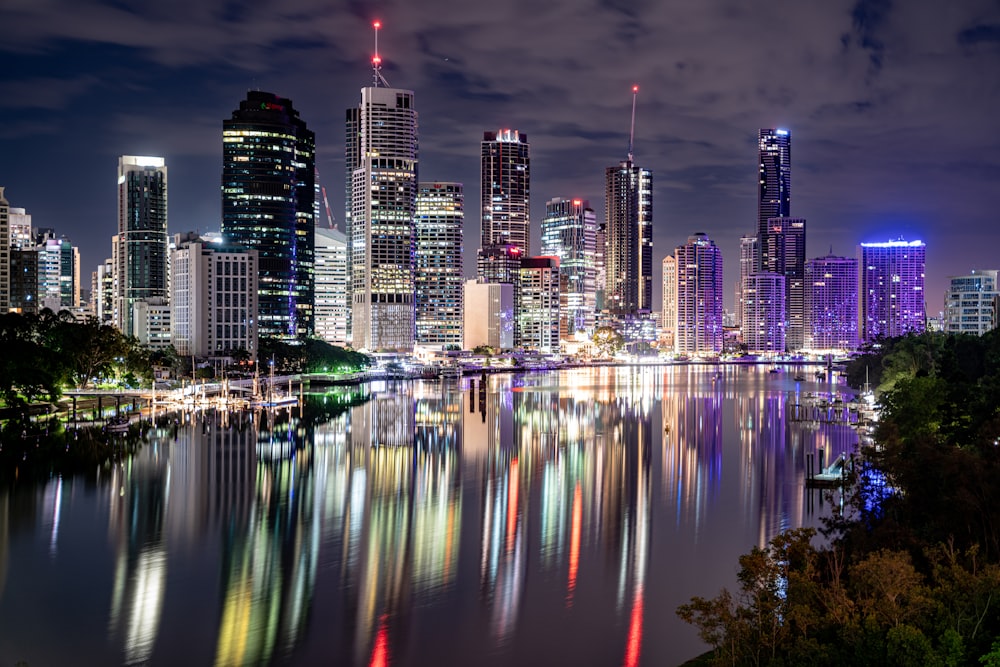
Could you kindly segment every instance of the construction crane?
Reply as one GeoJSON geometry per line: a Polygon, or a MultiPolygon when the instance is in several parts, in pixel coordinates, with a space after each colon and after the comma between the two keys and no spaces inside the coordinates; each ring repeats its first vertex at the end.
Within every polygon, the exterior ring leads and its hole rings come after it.
{"type": "Polygon", "coordinates": [[[334,219],[331,208],[328,201],[326,189],[321,183],[318,168],[314,167],[316,183],[319,183],[327,218],[328,224],[330,229],[335,229],[336,225],[334,219]]]}

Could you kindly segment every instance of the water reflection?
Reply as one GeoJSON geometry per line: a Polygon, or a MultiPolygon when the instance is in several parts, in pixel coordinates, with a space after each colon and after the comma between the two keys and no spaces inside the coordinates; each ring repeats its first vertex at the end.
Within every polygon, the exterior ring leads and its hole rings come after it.
{"type": "MultiPolygon", "coordinates": [[[[87,503],[104,512],[111,547],[107,635],[124,665],[185,659],[218,664],[494,664],[556,662],[655,664],[682,662],[701,648],[691,629],[679,626],[672,610],[692,593],[711,594],[730,582],[737,556],[783,529],[812,521],[803,496],[804,456],[823,448],[829,459],[853,447],[853,431],[828,425],[809,429],[786,418],[797,389],[755,368],[669,367],[591,370],[468,379],[459,387],[433,382],[381,383],[319,397],[305,410],[170,417],[136,456],[100,472],[88,494],[59,479],[19,492],[35,501],[13,503],[8,489],[0,489],[0,617],[6,625],[30,620],[15,617],[10,571],[46,577],[36,559],[9,556],[14,522],[30,525],[53,568],[82,549],[75,526],[87,503]],[[693,592],[690,574],[703,567],[708,552],[728,568],[693,592]],[[164,639],[189,636],[188,646],[164,639]]],[[[49,646],[37,662],[64,662],[71,656],[49,646]]]]}

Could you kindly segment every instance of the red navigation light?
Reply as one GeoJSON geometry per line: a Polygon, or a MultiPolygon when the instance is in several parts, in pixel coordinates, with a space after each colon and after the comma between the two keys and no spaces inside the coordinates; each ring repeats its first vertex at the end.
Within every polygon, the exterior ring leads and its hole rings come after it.
{"type": "Polygon", "coordinates": [[[376,55],[372,57],[372,62],[375,66],[376,65],[380,64],[381,60],[382,59],[378,56],[376,55]]]}
{"type": "Polygon", "coordinates": [[[637,93],[639,89],[639,86],[634,84],[632,89],[633,93],[637,93]]]}
{"type": "Polygon", "coordinates": [[[578,199],[574,199],[573,201],[573,205],[576,206],[580,206],[582,202],[578,199]]]}
{"type": "Polygon", "coordinates": [[[381,28],[381,23],[378,19],[373,22],[373,26],[376,30],[377,29],[381,28]]]}

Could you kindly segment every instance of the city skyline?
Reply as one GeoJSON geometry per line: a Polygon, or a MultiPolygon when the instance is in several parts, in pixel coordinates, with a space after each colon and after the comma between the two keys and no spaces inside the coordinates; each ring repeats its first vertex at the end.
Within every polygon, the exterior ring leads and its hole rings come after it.
{"type": "MultiPolygon", "coordinates": [[[[109,4],[81,6],[57,1],[2,12],[11,36],[0,52],[20,66],[7,69],[5,101],[0,106],[0,148],[9,159],[0,175],[10,206],[25,208],[38,227],[51,227],[80,246],[83,276],[108,257],[115,223],[114,166],[119,155],[159,155],[171,166],[169,233],[219,230],[220,121],[250,89],[268,90],[293,101],[317,136],[317,167],[342,230],[343,109],[356,103],[357,89],[370,82],[371,19],[385,21],[380,49],[387,80],[415,92],[421,101],[421,178],[464,183],[469,201],[478,200],[478,144],[483,131],[514,126],[532,137],[532,247],[537,239],[546,201],[555,196],[589,198],[603,219],[603,169],[621,158],[628,143],[630,86],[640,84],[634,159],[657,174],[653,231],[654,303],[659,301],[660,261],[690,235],[703,230],[717,242],[733,277],[740,239],[756,215],[756,147],[759,128],[788,128],[795,137],[795,215],[810,219],[807,259],[828,254],[850,256],[858,244],[902,237],[927,243],[927,314],[941,311],[948,276],[997,265],[994,215],[1000,196],[994,190],[1000,147],[990,111],[1000,96],[990,76],[1000,58],[1000,12],[995,5],[969,3],[943,14],[929,1],[898,6],[862,1],[815,7],[771,5],[742,13],[711,3],[692,8],[669,4],[631,10],[555,5],[529,23],[517,20],[513,4],[476,8],[439,2],[430,7],[388,3],[365,11],[302,2],[294,11],[269,8],[231,14],[211,2],[163,15],[156,6],[125,10],[109,4]],[[75,177],[61,183],[58,197],[42,174],[54,164],[73,165],[75,177]],[[949,229],[958,220],[983,241],[969,246],[949,229]],[[781,52],[756,38],[766,30],[783,33],[781,52]],[[508,49],[510,44],[545,44],[545,48],[508,49]],[[547,39],[557,23],[566,40],[547,39]]],[[[478,238],[479,216],[466,216],[465,238],[478,238]]],[[[466,244],[465,275],[475,274],[475,252],[466,244]]]]}

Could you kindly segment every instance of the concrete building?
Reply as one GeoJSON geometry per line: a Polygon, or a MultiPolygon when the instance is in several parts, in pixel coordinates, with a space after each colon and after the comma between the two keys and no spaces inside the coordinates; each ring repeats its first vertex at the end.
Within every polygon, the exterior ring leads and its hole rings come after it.
{"type": "Polygon", "coordinates": [[[593,333],[596,308],[596,250],[597,228],[596,214],[587,200],[554,198],[546,202],[546,212],[541,225],[542,256],[558,257],[559,261],[560,292],[560,339],[587,338],[593,333]]]}
{"type": "Polygon", "coordinates": [[[668,349],[673,349],[677,322],[677,268],[676,259],[672,254],[662,260],[662,299],[661,322],[661,338],[668,349]]]}
{"type": "Polygon", "coordinates": [[[705,233],[698,233],[689,237],[685,245],[676,247],[674,255],[677,267],[677,329],[675,339],[675,350],[678,354],[709,356],[719,354],[723,348],[723,262],[721,251],[705,233]]]}
{"type": "Polygon", "coordinates": [[[536,351],[545,354],[559,353],[560,288],[560,263],[557,257],[525,257],[520,264],[520,311],[517,315],[517,327],[520,334],[518,346],[526,350],[536,351]]]}
{"type": "Polygon", "coordinates": [[[415,327],[416,342],[421,345],[445,347],[451,345],[461,346],[463,322],[463,249],[464,189],[462,183],[444,182],[419,183],[416,204],[416,251],[415,298],[416,302],[415,327]]]}
{"type": "Polygon", "coordinates": [[[175,235],[175,247],[172,258],[173,273],[172,292],[171,341],[180,356],[223,357],[242,349],[256,359],[258,331],[256,315],[258,311],[258,255],[256,251],[237,246],[204,242],[196,233],[175,235]]]}
{"type": "Polygon", "coordinates": [[[26,209],[22,208],[11,207],[9,210],[9,228],[10,246],[13,248],[26,248],[34,245],[34,236],[32,228],[32,216],[26,212],[26,209]]]}
{"type": "Polygon", "coordinates": [[[735,304],[736,326],[741,326],[743,295],[747,279],[757,271],[758,253],[758,246],[757,237],[744,235],[740,240],[739,275],[735,287],[735,304]]]}
{"type": "Polygon", "coordinates": [[[510,350],[514,345],[514,286],[509,283],[486,283],[475,280],[467,280],[464,289],[464,312],[463,345],[464,349],[473,349],[479,346],[485,345],[502,350],[510,350]]]}
{"type": "Polygon", "coordinates": [[[998,282],[998,270],[973,270],[967,275],[949,277],[949,290],[945,294],[944,305],[945,330],[949,333],[966,333],[981,335],[998,326],[998,297],[1000,297],[1000,282],[998,282]]]}
{"type": "Polygon", "coordinates": [[[805,308],[807,321],[805,347],[813,351],[854,351],[858,345],[858,268],[857,259],[829,255],[807,261],[805,269],[805,308]]]}
{"type": "MultiPolygon", "coordinates": [[[[9,242],[0,242],[0,313],[4,313],[9,311],[11,304],[10,280],[11,246],[9,242]]],[[[9,215],[10,206],[8,201],[4,196],[4,187],[0,185],[0,239],[5,241],[10,238],[9,215]]]]}
{"type": "Polygon", "coordinates": [[[862,343],[871,343],[881,338],[888,338],[923,332],[926,326],[925,296],[924,291],[926,245],[921,241],[906,242],[901,238],[896,240],[882,243],[861,243],[858,249],[859,261],[859,323],[862,343]]]}
{"type": "Polygon", "coordinates": [[[318,337],[333,345],[342,346],[349,344],[348,329],[350,308],[347,257],[347,236],[338,229],[315,228],[315,330],[318,337]]]}
{"type": "Polygon", "coordinates": [[[741,321],[743,342],[748,353],[770,355],[783,354],[786,348],[785,331],[786,322],[785,317],[785,277],[780,274],[768,272],[758,272],[747,276],[744,280],[741,321]]]}
{"type": "Polygon", "coordinates": [[[154,299],[136,301],[133,305],[134,312],[132,317],[133,327],[132,335],[138,339],[139,343],[151,349],[162,350],[168,348],[172,343],[171,312],[171,305],[169,300],[164,298],[152,298],[154,299]]]}

